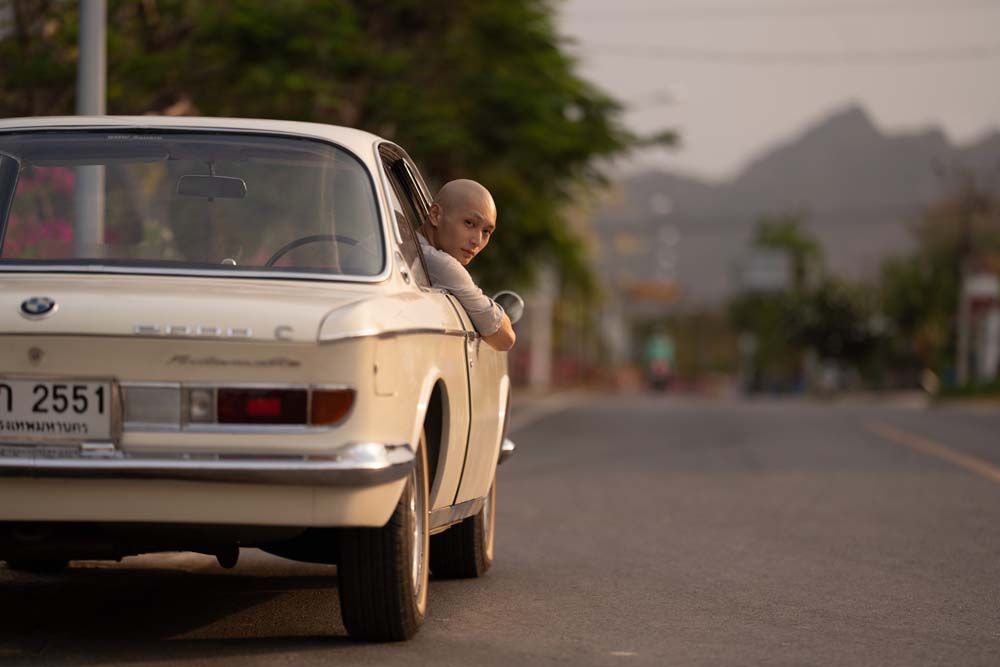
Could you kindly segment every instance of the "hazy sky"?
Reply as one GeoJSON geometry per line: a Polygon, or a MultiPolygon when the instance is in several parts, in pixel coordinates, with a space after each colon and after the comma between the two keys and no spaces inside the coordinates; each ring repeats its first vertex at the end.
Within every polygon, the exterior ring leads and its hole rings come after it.
{"type": "Polygon", "coordinates": [[[649,132],[664,128],[680,129],[684,147],[670,155],[662,150],[639,158],[688,172],[716,177],[729,176],[758,151],[793,135],[835,109],[859,102],[883,130],[909,130],[940,125],[954,142],[966,143],[1000,126],[1000,0],[613,0],[564,0],[559,11],[562,34],[574,40],[583,75],[629,106],[625,121],[636,131],[649,132]]]}

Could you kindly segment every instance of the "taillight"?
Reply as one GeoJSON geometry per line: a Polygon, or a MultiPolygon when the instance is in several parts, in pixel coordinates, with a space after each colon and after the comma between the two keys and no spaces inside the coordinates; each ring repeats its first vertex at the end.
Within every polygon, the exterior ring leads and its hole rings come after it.
{"type": "Polygon", "coordinates": [[[310,421],[311,425],[332,425],[344,419],[350,411],[354,401],[354,391],[350,389],[314,389],[312,392],[310,421]]]}
{"type": "MultiPolygon", "coordinates": [[[[184,421],[192,427],[209,426],[215,424],[329,427],[342,422],[350,413],[356,398],[355,390],[347,388],[292,386],[238,386],[224,387],[200,386],[185,388],[130,386],[126,394],[127,421],[143,424],[169,423],[169,414],[166,423],[152,408],[169,407],[170,392],[181,391],[184,421]]],[[[174,419],[180,422],[180,406],[174,406],[174,419]]]]}
{"type": "Polygon", "coordinates": [[[308,391],[304,389],[263,389],[219,388],[217,392],[217,424],[299,424],[304,425],[308,423],[308,391]]]}

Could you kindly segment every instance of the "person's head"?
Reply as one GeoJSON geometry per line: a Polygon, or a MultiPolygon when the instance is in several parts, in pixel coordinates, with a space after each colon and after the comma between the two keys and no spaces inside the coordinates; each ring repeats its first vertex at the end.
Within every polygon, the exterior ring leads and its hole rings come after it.
{"type": "Polygon", "coordinates": [[[490,192],[477,182],[465,178],[448,182],[440,189],[430,209],[430,228],[427,232],[428,240],[437,248],[447,253],[466,266],[486,246],[495,229],[497,217],[496,207],[490,192]]]}

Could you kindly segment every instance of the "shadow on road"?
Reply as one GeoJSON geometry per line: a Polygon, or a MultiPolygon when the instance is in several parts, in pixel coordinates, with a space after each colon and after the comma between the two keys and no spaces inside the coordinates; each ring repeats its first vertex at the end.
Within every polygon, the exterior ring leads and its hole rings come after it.
{"type": "Polygon", "coordinates": [[[115,661],[157,662],[215,657],[320,651],[355,645],[341,626],[335,576],[257,576],[130,568],[83,569],[47,576],[16,575],[0,577],[0,661],[39,664],[89,665],[115,661]]]}

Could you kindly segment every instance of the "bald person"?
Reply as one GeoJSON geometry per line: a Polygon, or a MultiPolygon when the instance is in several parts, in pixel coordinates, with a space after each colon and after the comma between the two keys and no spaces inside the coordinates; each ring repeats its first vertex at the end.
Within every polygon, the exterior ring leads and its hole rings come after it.
{"type": "Polygon", "coordinates": [[[453,294],[465,309],[477,331],[486,343],[500,351],[510,350],[516,339],[510,320],[501,307],[483,293],[473,280],[465,267],[486,247],[496,227],[497,211],[492,197],[488,190],[476,181],[460,179],[446,183],[439,191],[430,209],[429,223],[422,226],[418,235],[432,284],[453,294]]]}

